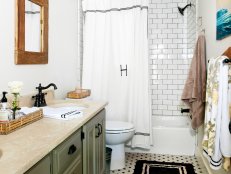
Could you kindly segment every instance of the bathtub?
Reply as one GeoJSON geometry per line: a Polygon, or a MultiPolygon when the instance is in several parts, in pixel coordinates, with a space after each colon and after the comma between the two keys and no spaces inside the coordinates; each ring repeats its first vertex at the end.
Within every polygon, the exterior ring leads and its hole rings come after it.
{"type": "Polygon", "coordinates": [[[153,146],[151,150],[153,153],[162,154],[183,155],[193,155],[195,154],[196,144],[196,133],[191,127],[191,121],[189,117],[185,116],[155,116],[152,121],[153,141],[153,146]]]}
{"type": "Polygon", "coordinates": [[[196,145],[196,133],[191,127],[191,121],[189,117],[187,116],[153,116],[152,123],[153,141],[153,145],[149,151],[145,151],[138,149],[132,150],[126,147],[126,151],[131,152],[137,152],[150,153],[161,154],[182,155],[195,155],[196,145]]]}

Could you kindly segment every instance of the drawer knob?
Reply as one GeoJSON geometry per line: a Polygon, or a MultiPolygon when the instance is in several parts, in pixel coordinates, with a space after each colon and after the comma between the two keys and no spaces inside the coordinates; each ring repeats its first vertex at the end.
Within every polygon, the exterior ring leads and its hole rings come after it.
{"type": "Polygon", "coordinates": [[[68,155],[72,155],[77,149],[75,145],[73,144],[69,147],[68,154],[68,155]]]}

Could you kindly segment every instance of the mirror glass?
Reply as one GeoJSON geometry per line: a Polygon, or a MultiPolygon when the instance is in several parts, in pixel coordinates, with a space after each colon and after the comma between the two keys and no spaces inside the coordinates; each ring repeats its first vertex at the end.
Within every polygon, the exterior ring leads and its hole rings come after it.
{"type": "Polygon", "coordinates": [[[26,0],[25,7],[25,50],[27,51],[40,52],[41,50],[41,24],[40,26],[41,7],[38,5],[34,3],[29,0],[26,0]]]}
{"type": "Polygon", "coordinates": [[[48,0],[16,0],[16,18],[15,41],[15,64],[48,64],[48,0]]]}

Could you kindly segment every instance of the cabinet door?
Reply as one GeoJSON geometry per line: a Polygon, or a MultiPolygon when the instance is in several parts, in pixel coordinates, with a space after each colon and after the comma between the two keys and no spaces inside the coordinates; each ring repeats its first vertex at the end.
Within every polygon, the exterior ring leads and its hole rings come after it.
{"type": "Polygon", "coordinates": [[[53,150],[53,173],[56,174],[62,174],[68,169],[79,161],[81,162],[82,156],[82,149],[81,134],[81,130],[79,130],[76,132],[68,138],[68,139],[53,150]]]}
{"type": "Polygon", "coordinates": [[[97,169],[97,173],[100,174],[104,174],[105,172],[105,147],[106,149],[105,144],[105,120],[104,118],[100,118],[98,121],[98,125],[100,130],[101,131],[99,136],[97,137],[96,146],[96,155],[97,161],[96,159],[97,165],[96,163],[97,169]]]}
{"type": "Polygon", "coordinates": [[[26,172],[25,174],[51,174],[51,160],[50,155],[48,155],[45,157],[31,168],[31,169],[26,172]]]}
{"type": "Polygon", "coordinates": [[[105,110],[102,110],[101,112],[96,115],[96,116],[83,126],[84,139],[83,140],[83,174],[103,174],[105,170],[105,110]]]}
{"type": "Polygon", "coordinates": [[[62,174],[82,174],[82,159],[78,159],[73,165],[69,166],[69,168],[62,174]]]}
{"type": "Polygon", "coordinates": [[[96,124],[95,120],[92,120],[83,126],[84,137],[83,142],[83,174],[96,174],[96,171],[95,166],[96,168],[95,162],[96,158],[95,153],[95,141],[96,131],[95,124],[96,124]]]}

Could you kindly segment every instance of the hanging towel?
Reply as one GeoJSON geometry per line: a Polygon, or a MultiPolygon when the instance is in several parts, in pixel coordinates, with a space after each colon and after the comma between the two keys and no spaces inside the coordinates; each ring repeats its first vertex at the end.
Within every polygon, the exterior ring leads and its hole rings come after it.
{"type": "Polygon", "coordinates": [[[184,88],[181,98],[183,102],[185,102],[187,106],[189,106],[191,114],[192,114],[192,122],[191,124],[193,129],[195,129],[199,127],[203,123],[204,119],[205,100],[206,82],[206,68],[205,47],[205,39],[204,35],[200,35],[198,38],[194,52],[194,56],[193,56],[189,72],[184,88]]]}
{"type": "Polygon", "coordinates": [[[228,131],[229,110],[228,94],[230,94],[231,90],[228,91],[228,71],[229,65],[223,63],[223,60],[227,58],[226,56],[221,56],[219,57],[210,59],[208,67],[208,73],[206,92],[205,123],[204,121],[205,126],[204,135],[202,144],[203,150],[203,154],[206,156],[210,163],[210,167],[215,170],[220,169],[222,162],[222,155],[226,157],[231,157],[231,139],[230,135],[228,131]]]}

